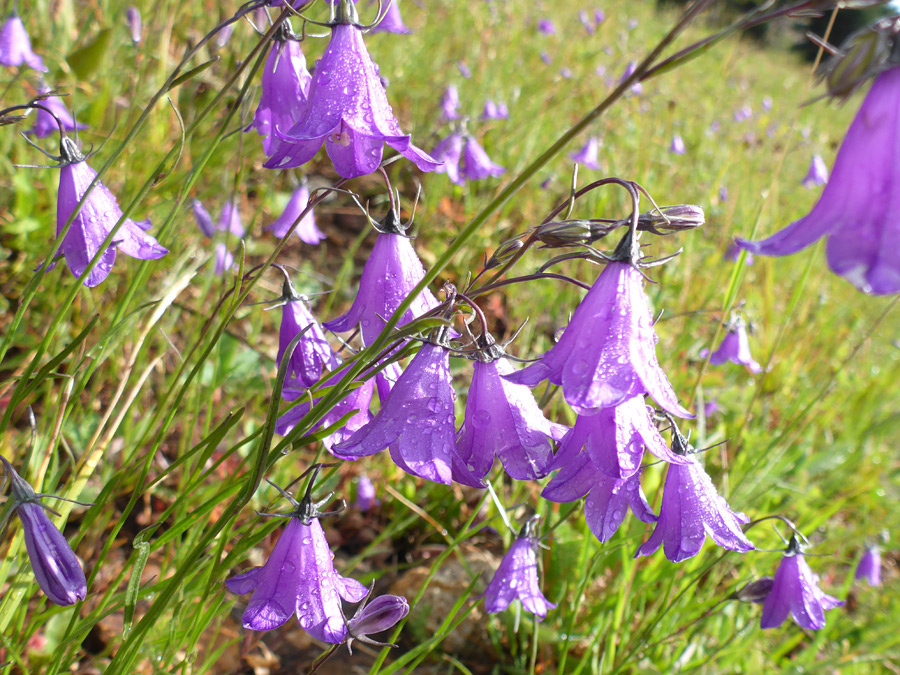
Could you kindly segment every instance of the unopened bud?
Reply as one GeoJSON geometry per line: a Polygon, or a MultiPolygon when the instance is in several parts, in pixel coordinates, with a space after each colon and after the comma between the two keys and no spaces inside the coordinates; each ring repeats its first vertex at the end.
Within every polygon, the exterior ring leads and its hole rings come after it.
{"type": "Polygon", "coordinates": [[[485,265],[485,269],[493,269],[502,265],[509,261],[525,244],[519,239],[512,239],[501,244],[494,252],[485,265]]]}
{"type": "Polygon", "coordinates": [[[729,598],[744,602],[762,603],[770,593],[773,586],[774,581],[772,577],[764,577],[749,583],[732,594],[729,598]]]}
{"type": "Polygon", "coordinates": [[[878,20],[873,24],[850,35],[840,47],[840,51],[825,62],[820,69],[819,75],[826,83],[828,95],[835,98],[846,99],[858,88],[883,71],[900,64],[900,42],[896,39],[900,31],[900,16],[878,20]]]}
{"type": "Polygon", "coordinates": [[[700,206],[688,204],[681,204],[656,208],[639,216],[638,223],[639,230],[662,234],[659,230],[678,231],[691,229],[701,226],[705,223],[705,215],[703,210],[700,206]]]}
{"type": "Polygon", "coordinates": [[[591,243],[592,239],[592,233],[591,222],[587,220],[568,220],[545,223],[536,228],[536,238],[547,247],[555,247],[572,246],[591,243]]]}

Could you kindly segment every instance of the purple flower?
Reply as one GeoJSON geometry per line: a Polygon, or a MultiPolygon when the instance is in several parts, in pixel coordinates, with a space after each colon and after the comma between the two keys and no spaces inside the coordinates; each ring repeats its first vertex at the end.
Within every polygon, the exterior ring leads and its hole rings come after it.
{"type": "Polygon", "coordinates": [[[719,189],[719,194],[718,194],[720,202],[724,202],[728,201],[729,195],[728,191],[727,186],[722,185],[719,189]]]}
{"type": "MultiPolygon", "coordinates": [[[[346,440],[354,433],[365,426],[372,418],[369,408],[374,389],[374,379],[369,379],[351,391],[305,433],[313,433],[321,429],[331,427],[352,411],[358,411],[343,426],[334,430],[322,439],[323,444],[330,452],[334,445],[346,440]]],[[[292,408],[279,417],[276,423],[276,432],[283,436],[291,432],[295,427],[310,410],[310,393],[304,389],[300,381],[285,384],[282,395],[287,400],[295,400],[302,397],[302,402],[292,408]]],[[[323,386],[335,386],[347,371],[348,366],[330,377],[323,386]]],[[[320,401],[321,395],[315,395],[312,405],[320,401]]]]}
{"type": "Polygon", "coordinates": [[[491,177],[495,177],[503,174],[507,169],[491,161],[484,149],[472,136],[467,136],[462,162],[462,177],[466,180],[479,180],[491,177]]]}
{"type": "Polygon", "coordinates": [[[216,226],[211,216],[205,208],[200,200],[193,198],[191,207],[197,225],[203,235],[210,238],[215,234],[216,226]]]}
{"type": "Polygon", "coordinates": [[[597,137],[591,135],[588,139],[584,147],[577,152],[569,155],[572,160],[583,165],[592,170],[601,170],[601,166],[598,161],[599,141],[597,137]]]}
{"type": "MultiPolygon", "coordinates": [[[[724,499],[717,494],[711,480],[702,467],[692,456],[685,455],[690,461],[687,465],[669,464],[663,495],[660,513],[655,529],[649,539],[639,547],[634,557],[646,556],[654,553],[662,544],[667,559],[673,562],[680,562],[695,556],[703,546],[707,534],[719,545],[730,550],[746,552],[755,548],[743,533],[740,526],[750,521],[744,514],[732,511],[724,499]]],[[[677,430],[674,451],[683,454],[691,449],[677,430]]]]}
{"type": "Polygon", "coordinates": [[[286,273],[282,299],[282,316],[280,328],[277,362],[280,365],[288,346],[297,335],[302,335],[290,358],[285,378],[294,379],[306,387],[311,387],[319,381],[324,370],[333,370],[341,365],[341,360],[333,351],[322,329],[309,310],[306,298],[297,293],[286,273]]]}
{"type": "MultiPolygon", "coordinates": [[[[264,166],[268,168],[283,168],[300,166],[311,160],[321,147],[323,142],[338,174],[345,178],[352,178],[372,173],[380,166],[385,142],[423,171],[433,171],[439,164],[411,143],[409,135],[403,134],[389,104],[374,64],[364,44],[360,28],[350,23],[339,23],[332,26],[331,41],[316,66],[309,92],[308,104],[300,121],[284,134],[276,129],[275,134],[285,142],[264,166]]],[[[343,4],[339,6],[339,14],[347,6],[343,4]]]]}
{"type": "Polygon", "coordinates": [[[131,38],[133,43],[136,44],[140,43],[142,39],[142,20],[139,10],[133,6],[129,6],[126,11],[126,20],[130,33],[131,38]]]}
{"type": "MultiPolygon", "coordinates": [[[[101,252],[100,245],[123,215],[114,196],[100,180],[94,188],[73,221],[61,245],[68,266],[74,276],[81,276],[92,259],[99,257],[99,261],[86,278],[84,284],[89,287],[97,286],[109,275],[116,258],[116,252],[120,251],[131,257],[145,260],[162,258],[168,251],[139,224],[130,218],[125,219],[110,246],[101,252]]],[[[58,194],[57,217],[57,236],[62,233],[75,207],[85,194],[96,174],[70,139],[64,137],[61,141],[61,163],[58,194]]]]}
{"type": "Polygon", "coordinates": [[[511,381],[534,387],[545,378],[562,387],[566,401],[579,413],[589,415],[597,409],[618,405],[633,397],[648,394],[665,410],[680,417],[691,417],[690,413],[680,405],[670,383],[660,367],[655,352],[656,338],[649,301],[643,288],[641,273],[628,263],[615,261],[608,264],[578,307],[559,341],[537,362],[506,378],[511,381]]]}
{"type": "Polygon", "coordinates": [[[13,506],[23,525],[26,549],[38,584],[50,601],[61,606],[72,605],[85,598],[87,590],[86,579],[80,563],[63,535],[48,518],[40,501],[41,495],[37,495],[29,484],[21,478],[5,458],[0,457],[5,469],[4,485],[7,477],[11,482],[13,506]]]}
{"type": "Polygon", "coordinates": [[[747,584],[740,589],[734,592],[729,598],[745,602],[751,602],[759,604],[763,603],[770,593],[774,582],[773,577],[762,577],[747,584]]]}
{"type": "Polygon", "coordinates": [[[875,587],[881,585],[881,560],[880,551],[876,545],[871,547],[867,547],[857,566],[855,573],[855,580],[865,579],[869,585],[875,587]]]}
{"type": "Polygon", "coordinates": [[[738,109],[734,111],[733,116],[734,121],[739,122],[744,121],[749,119],[753,117],[752,109],[749,105],[745,105],[738,109]]]}
{"type": "Polygon", "coordinates": [[[362,512],[367,512],[377,503],[375,486],[364,472],[358,479],[357,484],[357,496],[355,505],[358,510],[362,512]]]}
{"type": "Polygon", "coordinates": [[[639,24],[638,19],[634,18],[632,18],[628,20],[627,25],[627,29],[630,30],[634,30],[639,24]]]}
{"type": "Polygon", "coordinates": [[[792,538],[775,575],[771,590],[763,604],[760,626],[764,629],[777,627],[782,624],[789,613],[798,625],[809,630],[819,630],[825,626],[824,611],[842,606],[843,602],[824,593],[818,586],[818,577],[812,572],[799,549],[796,538],[792,538]]]}
{"type": "Polygon", "coordinates": [[[21,20],[16,13],[12,13],[0,29],[0,65],[9,67],[25,65],[35,70],[49,72],[41,58],[32,51],[30,39],[21,20]]]}
{"type": "Polygon", "coordinates": [[[285,22],[273,41],[261,78],[261,96],[252,125],[263,139],[263,150],[269,158],[281,148],[282,143],[275,134],[276,129],[286,134],[302,118],[306,108],[311,79],[299,41],[291,34],[289,24],[285,22]]]}
{"type": "Polygon", "coordinates": [[[518,599],[525,610],[533,614],[541,621],[545,618],[548,610],[553,609],[557,606],[545,598],[540,588],[537,565],[537,538],[534,533],[536,520],[528,522],[505,555],[484,594],[487,613],[497,613],[506,610],[513,600],[518,599]]]}
{"type": "Polygon", "coordinates": [[[509,115],[508,109],[505,103],[497,103],[490,99],[487,99],[485,103],[481,118],[483,120],[503,120],[508,119],[509,115]]]}
{"type": "MultiPolygon", "coordinates": [[[[742,249],[736,243],[732,242],[725,251],[723,258],[727,261],[734,262],[738,262],[742,249]]],[[[745,256],[745,263],[748,267],[754,263],[754,258],[751,253],[747,252],[745,256]]]]}
{"type": "Polygon", "coordinates": [[[432,152],[432,156],[438,161],[443,163],[434,170],[438,173],[446,173],[451,182],[457,185],[462,185],[466,182],[460,175],[460,161],[462,154],[463,137],[459,132],[454,132],[439,142],[432,152]]]}
{"type": "Polygon", "coordinates": [[[227,246],[223,243],[216,244],[215,253],[215,258],[216,262],[215,269],[215,273],[221,276],[231,269],[234,264],[234,256],[228,251],[227,246]]]}
{"type": "Polygon", "coordinates": [[[443,94],[441,103],[442,115],[444,120],[450,121],[459,119],[459,115],[458,111],[460,106],[460,102],[457,87],[451,84],[446,87],[443,94]]]}
{"type": "Polygon", "coordinates": [[[748,338],[745,324],[740,318],[736,318],[730,324],[726,335],[718,349],[710,355],[709,362],[714,365],[721,365],[729,361],[737,364],[746,366],[752,373],[760,373],[762,369],[759,363],[754,360],[750,354],[748,338]]]}
{"type": "Polygon", "coordinates": [[[551,35],[557,34],[556,28],[552,21],[545,18],[543,18],[537,21],[537,28],[539,32],[544,34],[551,35]]]}
{"type": "Polygon", "coordinates": [[[547,52],[542,50],[539,55],[541,59],[545,65],[551,65],[553,60],[551,56],[547,52]]]}
{"type": "Polygon", "coordinates": [[[715,399],[709,399],[704,405],[703,409],[704,417],[707,419],[720,412],[721,408],[717,400],[715,399]]]}
{"type": "MultiPolygon", "coordinates": [[[[385,319],[390,317],[424,275],[424,268],[416,255],[409,238],[402,235],[380,232],[372,251],[364,266],[354,303],[345,314],[324,324],[327,329],[336,332],[347,332],[360,325],[363,345],[371,345],[381,332],[385,319]]],[[[401,318],[398,327],[427,312],[439,303],[427,288],[419,296],[401,318]]]]}
{"type": "Polygon", "coordinates": [[[598,26],[605,21],[606,16],[604,12],[600,9],[594,9],[594,18],[595,22],[598,26]]]}
{"type": "Polygon", "coordinates": [[[381,646],[393,646],[371,640],[368,635],[384,632],[395,625],[409,613],[409,603],[405,597],[393,595],[385,595],[377,597],[369,605],[364,602],[357,610],[354,616],[347,622],[348,634],[347,647],[350,652],[353,640],[358,639],[366,643],[381,646]]]}
{"type": "Polygon", "coordinates": [[[848,131],[835,159],[831,177],[811,213],[762,241],[737,240],[744,249],[763,255],[786,255],[794,253],[827,235],[826,252],[829,266],[833,272],[845,278],[865,293],[888,294],[900,292],[900,259],[897,255],[898,247],[892,244],[897,239],[900,226],[895,205],[900,191],[900,168],[895,160],[900,150],[900,135],[896,131],[900,117],[900,66],[878,75],[848,131]]]}
{"type": "Polygon", "coordinates": [[[450,484],[452,478],[480,487],[480,481],[452,472],[452,458],[455,452],[455,426],[454,403],[456,399],[449,370],[449,353],[438,344],[424,344],[396,382],[381,409],[370,422],[345,441],[332,447],[333,454],[344,459],[354,459],[375,454],[389,446],[393,462],[409,474],[439,483],[450,484]]]}
{"type": "Polygon", "coordinates": [[[219,220],[216,229],[220,231],[227,232],[232,234],[239,238],[244,238],[245,231],[241,221],[240,213],[238,204],[228,199],[223,205],[219,220]]]}
{"type": "Polygon", "coordinates": [[[530,390],[526,387],[509,382],[501,377],[514,371],[503,358],[488,362],[476,361],[466,403],[465,416],[456,441],[456,455],[472,474],[481,480],[487,475],[493,464],[495,456],[499,457],[509,475],[518,480],[536,480],[548,474],[553,455],[549,438],[561,440],[568,428],[548,421],[544,416],[530,390]]]}
{"type": "Polygon", "coordinates": [[[823,186],[827,184],[828,180],[828,170],[821,156],[816,153],[812,159],[807,175],[802,182],[803,186],[809,189],[818,186],[823,186]]]}
{"type": "MultiPolygon", "coordinates": [[[[61,98],[56,96],[50,96],[41,100],[40,104],[44,108],[37,108],[35,124],[28,133],[34,134],[37,138],[45,138],[59,132],[58,119],[63,129],[68,132],[85,129],[87,125],[77,123],[67,109],[61,98]],[[50,112],[43,109],[47,108],[50,112]]],[[[39,93],[43,94],[51,91],[47,86],[39,87],[39,93]]]]}
{"type": "MultiPolygon", "coordinates": [[[[302,183],[293,192],[281,216],[264,229],[271,230],[276,237],[283,238],[288,232],[300,215],[306,208],[309,202],[310,194],[307,186],[302,183]]],[[[310,209],[295,228],[294,233],[304,242],[311,245],[316,245],[327,237],[317,227],[312,209],[310,209]]]]}
{"type": "Polygon", "coordinates": [[[686,151],[683,139],[681,137],[679,134],[674,134],[672,138],[671,143],[669,149],[670,152],[677,155],[683,155],[686,151]]]}
{"type": "Polygon", "coordinates": [[[242,618],[243,627],[253,630],[271,630],[282,625],[294,614],[302,627],[315,639],[334,644],[341,643],[347,635],[340,597],[349,602],[360,602],[367,594],[367,588],[355,580],[341,576],[334,570],[333,557],[318,518],[320,514],[307,494],[302,503],[292,502],[296,507],[265,565],[255,568],[226,580],[225,584],[230,591],[240,595],[253,592],[242,618]]]}
{"type": "MultiPolygon", "coordinates": [[[[632,75],[633,75],[637,68],[637,61],[630,61],[628,64],[619,81],[620,84],[632,75]]],[[[639,82],[635,82],[631,87],[632,94],[639,95],[642,91],[642,84],[639,82]]]]}
{"type": "Polygon", "coordinates": [[[215,38],[215,43],[217,47],[222,48],[229,42],[233,34],[236,22],[232,22],[222,27],[218,32],[215,38]]]}
{"type": "Polygon", "coordinates": [[[460,73],[463,77],[467,79],[471,78],[472,74],[470,69],[464,61],[460,60],[457,64],[458,69],[460,73]]]}
{"type": "Polygon", "coordinates": [[[765,96],[762,101],[762,107],[765,112],[770,112],[772,108],[773,104],[773,99],[769,96],[765,96]]]}
{"type": "MultiPolygon", "coordinates": [[[[404,23],[400,11],[398,4],[399,0],[388,0],[386,9],[383,9],[383,18],[371,32],[373,33],[384,32],[399,34],[408,34],[412,32],[404,23]]],[[[373,4],[379,1],[373,0],[373,4]]]]}
{"type": "Polygon", "coordinates": [[[591,18],[587,10],[581,10],[578,15],[580,21],[588,34],[589,35],[593,35],[595,32],[597,27],[591,18]]]}

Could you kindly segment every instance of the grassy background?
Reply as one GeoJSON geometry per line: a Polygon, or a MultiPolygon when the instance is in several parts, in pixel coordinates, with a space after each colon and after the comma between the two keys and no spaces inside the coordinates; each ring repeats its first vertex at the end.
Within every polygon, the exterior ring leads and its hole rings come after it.
{"type": "MultiPolygon", "coordinates": [[[[721,257],[732,235],[769,234],[809,210],[817,195],[799,184],[815,152],[830,164],[860,97],[839,108],[823,102],[801,107],[813,94],[808,67],[787,54],[732,40],[626,98],[596,124],[604,173],[640,181],[659,203],[693,202],[706,208],[708,223],[699,231],[650,242],[656,256],[684,249],[680,258],[652,272],[651,299],[662,315],[657,353],[679,396],[696,410],[716,398],[722,411],[690,425],[697,448],[730,439],[705,457],[707,469],[732,506],[754,517],[780,512],[794,520],[826,557],[809,559],[825,590],[849,601],[815,634],[791,624],[763,633],[757,607],[719,602],[742,583],[775,572],[778,553],[725,554],[710,544],[690,562],[672,565],[660,553],[634,562],[631,557],[648,530],[631,517],[605,546],[589,535],[579,506],[537,503],[540,485],[508,482],[495,468],[494,487],[506,508],[527,503],[557,524],[544,560],[544,593],[560,606],[540,626],[513,611],[487,618],[469,580],[479,571],[489,574],[511,539],[494,505],[482,493],[414,481],[380,455],[340,466],[322,485],[351,500],[363,469],[374,479],[382,504],[370,515],[351,510],[324,523],[341,573],[411,595],[429,583],[400,637],[401,648],[386,657],[363,647],[329,666],[333,672],[630,672],[880,672],[898,667],[897,558],[886,553],[885,590],[851,584],[852,570],[865,541],[897,526],[897,321],[890,298],[866,297],[827,271],[820,248],[739,268],[721,257]],[[724,307],[740,302],[756,327],[750,345],[768,373],[754,377],[738,366],[704,368],[699,350],[712,346],[724,307]],[[685,138],[687,155],[667,152],[674,132],[685,138]],[[753,119],[735,123],[732,113],[748,104],[753,119]]],[[[278,314],[233,301],[234,277],[213,275],[212,244],[198,233],[184,199],[198,196],[215,216],[227,196],[238,200],[247,227],[246,267],[264,261],[277,242],[260,228],[277,216],[291,189],[287,173],[265,171],[258,137],[235,132],[252,117],[253,101],[226,113],[245,84],[252,99],[258,78],[228,81],[257,41],[248,24],[240,23],[226,47],[204,49],[190,65],[221,57],[158,104],[104,177],[124,208],[182,138],[174,109],[193,132],[134,210],[171,251],[162,261],[142,263],[120,255],[109,279],[95,290],[78,288],[63,264],[45,276],[33,295],[26,286],[53,243],[56,171],[12,168],[41,160],[9,127],[0,136],[0,244],[3,248],[0,331],[9,346],[1,366],[2,451],[40,490],[96,503],[91,509],[60,503],[68,536],[89,574],[89,597],[77,609],[50,606],[33,581],[17,523],[8,530],[0,550],[0,655],[15,671],[240,672],[269,667],[296,673],[320,652],[293,622],[269,634],[246,636],[239,626],[244,601],[224,591],[223,578],[265,559],[279,528],[252,511],[279,508],[274,489],[253,489],[253,468],[266,453],[267,408],[275,378],[278,314]],[[35,411],[36,434],[33,446],[25,406],[35,411]]],[[[401,5],[413,35],[367,37],[402,125],[426,151],[448,131],[438,121],[441,90],[456,83],[473,133],[511,177],[605,96],[626,66],[650,50],[677,18],[646,3],[606,1],[607,22],[588,37],[571,6],[544,11],[523,0],[465,3],[431,0],[401,5]],[[510,120],[485,123],[476,120],[487,97],[508,102],[510,120]],[[538,34],[535,21],[552,16],[559,34],[538,34]],[[459,60],[472,70],[471,80],[459,75],[459,60]]],[[[184,53],[228,11],[214,2],[137,2],[145,20],[144,43],[131,45],[119,2],[36,2],[22,14],[36,48],[50,64],[49,82],[71,94],[66,101],[91,128],[80,136],[86,145],[107,143],[90,162],[100,168],[184,53]],[[64,56],[92,44],[75,74],[64,56]]],[[[277,260],[297,268],[296,283],[305,292],[335,289],[314,305],[318,316],[331,319],[351,301],[372,237],[351,201],[338,196],[317,211],[329,241],[316,248],[290,241],[277,260]]],[[[483,301],[498,338],[531,317],[515,348],[522,357],[543,352],[579,301],[574,287],[541,281],[483,301]]],[[[460,282],[498,243],[538,222],[567,192],[572,162],[560,156],[488,223],[440,278],[460,282]]],[[[416,219],[416,248],[427,267],[506,179],[453,187],[443,175],[427,175],[416,219]]],[[[605,189],[578,202],[576,216],[627,216],[623,193],[605,189]]],[[[312,444],[283,457],[265,476],[286,485],[318,455],[312,444]]],[[[34,73],[28,72],[4,89],[3,106],[21,102],[33,93],[34,73]]],[[[371,177],[349,185],[383,210],[383,187],[371,177]]],[[[271,273],[251,290],[249,302],[274,298],[281,284],[271,273]]],[[[315,185],[334,182],[334,172],[321,156],[307,169],[315,185]]],[[[393,174],[407,201],[415,194],[414,173],[400,165],[393,174]]],[[[761,548],[779,548],[774,530],[762,524],[750,537],[761,548]]],[[[658,504],[659,467],[645,471],[644,490],[658,504]]],[[[554,420],[574,421],[556,395],[547,406],[554,420]]],[[[598,270],[582,263],[566,271],[591,282],[598,270]]],[[[458,390],[464,393],[470,366],[454,362],[458,390]]],[[[303,48],[312,64],[326,41],[310,39],[303,48]]],[[[713,28],[697,24],[679,44],[701,37],[713,28]]],[[[535,269],[544,253],[525,258],[521,270],[535,269]]],[[[582,170],[582,183],[602,174],[582,170]]]]}

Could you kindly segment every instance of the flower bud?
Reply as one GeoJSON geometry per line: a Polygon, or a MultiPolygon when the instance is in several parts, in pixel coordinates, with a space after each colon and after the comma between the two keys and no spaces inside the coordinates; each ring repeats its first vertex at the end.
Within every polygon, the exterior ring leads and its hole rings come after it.
{"type": "Polygon", "coordinates": [[[132,41],[135,44],[140,43],[142,38],[142,20],[139,10],[133,6],[129,6],[126,11],[126,20],[130,33],[132,41]]]}
{"type": "Polygon", "coordinates": [[[594,238],[592,234],[592,223],[587,220],[567,220],[547,223],[537,227],[536,237],[547,247],[556,247],[571,246],[590,243],[594,238]]]}
{"type": "Polygon", "coordinates": [[[763,577],[759,579],[749,583],[732,594],[729,598],[745,602],[760,603],[764,601],[771,591],[773,584],[773,577],[763,577]]]}
{"type": "Polygon", "coordinates": [[[383,595],[378,597],[366,606],[355,616],[348,621],[348,633],[353,638],[360,638],[367,635],[380,633],[392,627],[406,616],[409,612],[409,605],[405,596],[383,595]]]}
{"type": "Polygon", "coordinates": [[[900,60],[896,39],[900,29],[900,17],[892,17],[879,20],[873,24],[850,35],[840,47],[840,51],[823,64],[819,73],[820,77],[825,80],[828,93],[833,98],[847,99],[854,91],[873,77],[887,69],[896,66],[900,60]]]}
{"type": "Polygon", "coordinates": [[[518,239],[512,239],[501,244],[494,252],[485,265],[485,269],[493,269],[502,265],[509,261],[516,253],[520,249],[524,246],[523,242],[518,239]]]}
{"type": "Polygon", "coordinates": [[[639,230],[661,234],[660,230],[678,231],[692,229],[701,226],[705,223],[705,215],[703,210],[699,205],[681,204],[656,208],[639,216],[638,225],[639,230]]]}

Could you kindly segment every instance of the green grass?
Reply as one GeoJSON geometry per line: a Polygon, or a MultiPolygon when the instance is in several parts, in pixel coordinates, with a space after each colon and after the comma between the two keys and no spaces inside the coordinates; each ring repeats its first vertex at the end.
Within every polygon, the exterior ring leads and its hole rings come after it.
{"type": "MultiPolygon", "coordinates": [[[[527,504],[558,526],[543,557],[543,591],[558,606],[540,626],[513,611],[486,617],[469,574],[512,541],[493,502],[478,492],[416,481],[392,465],[385,453],[339,467],[321,485],[351,500],[356,476],[364,470],[375,480],[382,503],[375,515],[345,514],[324,522],[340,571],[385,590],[403,578],[430,582],[452,598],[441,615],[433,595],[414,607],[399,637],[401,649],[379,656],[361,647],[341,662],[380,672],[825,672],[874,673],[897,668],[896,558],[887,553],[884,591],[849,581],[865,541],[898,528],[897,387],[900,364],[893,299],[864,296],[827,270],[820,246],[784,259],[760,259],[739,273],[721,255],[733,235],[768,234],[808,211],[818,194],[799,185],[814,152],[830,163],[859,102],[800,106],[816,94],[807,64],[733,38],[616,104],[586,131],[601,136],[603,174],[581,170],[579,182],[612,175],[639,181],[659,203],[697,203],[708,213],[703,229],[662,239],[643,237],[653,255],[683,254],[650,274],[659,284],[647,287],[660,320],[658,356],[682,401],[718,400],[723,412],[687,425],[697,448],[729,440],[705,455],[706,467],[732,506],[754,518],[780,512],[795,521],[825,557],[809,559],[825,590],[849,601],[815,634],[788,624],[763,633],[757,606],[719,602],[745,582],[775,571],[778,553],[729,554],[708,543],[698,557],[675,566],[661,555],[631,559],[648,529],[629,516],[613,540],[601,546],[586,528],[579,506],[538,502],[539,485],[507,481],[495,466],[493,485],[504,507],[527,504]],[[724,308],[740,303],[754,323],[751,348],[768,373],[754,378],[738,366],[706,367],[698,352],[713,343],[724,308]],[[682,134],[689,152],[679,158],[666,150],[674,132],[682,134]],[[753,120],[733,123],[732,112],[750,104],[753,120]],[[762,112],[763,96],[773,98],[772,112],[762,112]]],[[[222,581],[270,552],[279,525],[254,514],[282,507],[262,477],[286,485],[321,455],[312,443],[281,456],[281,438],[271,439],[279,316],[248,303],[277,296],[279,277],[269,273],[253,286],[212,274],[212,245],[199,234],[185,200],[199,196],[215,216],[227,195],[236,194],[247,229],[245,270],[268,259],[278,242],[260,228],[275,218],[291,186],[284,172],[266,172],[257,135],[236,133],[252,116],[253,102],[234,105],[242,88],[255,95],[248,54],[258,41],[244,22],[214,63],[160,100],[109,168],[103,180],[137,217],[150,217],[168,257],[148,264],[120,255],[108,281],[92,290],[77,286],[63,263],[45,275],[32,294],[28,282],[54,241],[56,172],[12,167],[42,161],[8,126],[0,134],[0,244],[3,248],[0,327],[7,349],[0,368],[1,450],[40,491],[95,503],[90,509],[59,502],[67,535],[89,574],[89,597],[76,609],[50,606],[34,582],[16,520],[0,547],[0,655],[15,671],[63,673],[78,662],[113,672],[232,672],[275,654],[287,672],[301,671],[319,652],[293,623],[245,642],[239,619],[245,599],[227,593],[222,581]],[[26,406],[36,415],[33,445],[26,406]],[[179,116],[189,131],[182,152],[179,116]]],[[[554,15],[558,36],[536,33],[534,2],[430,2],[402,4],[413,35],[367,37],[404,129],[427,151],[448,131],[438,123],[441,89],[455,82],[472,129],[507,176],[457,189],[442,175],[417,176],[402,164],[392,172],[408,206],[420,178],[425,191],[416,216],[416,249],[428,268],[499,189],[605,97],[629,61],[642,59],[677,20],[645,3],[607,0],[607,20],[593,37],[586,36],[571,5],[554,15]],[[477,122],[485,97],[508,102],[509,121],[477,122]],[[461,59],[473,70],[468,81],[456,69],[461,59]]],[[[197,3],[141,2],[146,40],[135,50],[124,27],[124,6],[109,0],[69,4],[38,0],[22,16],[69,104],[91,128],[80,137],[100,149],[91,166],[106,163],[181,57],[220,17],[197,3]],[[92,42],[101,28],[111,28],[109,44],[94,66],[77,78],[62,57],[92,42]]],[[[314,306],[320,319],[333,317],[352,300],[371,238],[351,200],[337,195],[316,210],[330,240],[317,248],[288,242],[275,261],[298,268],[295,280],[304,293],[335,289],[314,306]]],[[[568,194],[572,153],[588,136],[583,133],[477,230],[438,278],[460,284],[500,242],[536,224],[568,194]]],[[[513,350],[528,358],[544,351],[581,298],[575,286],[543,280],[483,299],[498,339],[531,317],[513,350]]],[[[623,190],[605,187],[577,202],[575,217],[625,217],[630,207],[623,190]]],[[[380,213],[384,208],[384,187],[373,177],[349,182],[380,213]]],[[[3,107],[28,100],[33,73],[26,73],[5,91],[3,107]]],[[[759,525],[751,536],[760,549],[781,546],[771,526],[759,525]]],[[[569,423],[575,419],[557,394],[548,400],[548,416],[569,423]]],[[[644,490],[656,505],[662,469],[645,471],[644,490]]],[[[591,283],[598,268],[579,262],[559,268],[591,283]]],[[[461,412],[470,366],[453,362],[461,412]]],[[[336,177],[320,156],[308,170],[323,185],[336,177]]],[[[518,269],[528,273],[549,256],[541,250],[527,254],[518,269]]],[[[683,46],[715,29],[698,22],[676,44],[683,46]]],[[[303,46],[311,65],[322,50],[324,39],[303,46]]],[[[204,47],[188,69],[214,55],[204,47]]]]}

